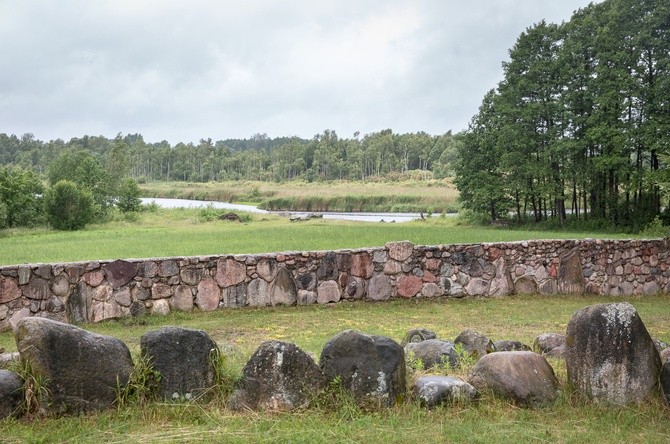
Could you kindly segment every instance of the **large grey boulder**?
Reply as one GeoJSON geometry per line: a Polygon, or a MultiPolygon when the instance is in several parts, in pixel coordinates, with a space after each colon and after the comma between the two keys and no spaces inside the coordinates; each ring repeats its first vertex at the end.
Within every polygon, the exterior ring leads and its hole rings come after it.
{"type": "Polygon", "coordinates": [[[538,353],[545,354],[551,351],[552,349],[566,345],[565,344],[566,337],[564,334],[556,333],[544,333],[536,337],[533,346],[533,350],[538,353]]]}
{"type": "Polygon", "coordinates": [[[634,307],[626,302],[621,303],[592,305],[576,312],[568,324],[566,342],[566,363],[569,382],[575,386],[581,393],[592,399],[621,405],[632,402],[640,402],[648,396],[657,384],[661,366],[660,358],[653,341],[634,307]]]}
{"type": "Polygon", "coordinates": [[[424,369],[428,369],[440,366],[447,365],[451,368],[457,368],[459,365],[459,360],[453,343],[436,339],[431,339],[419,342],[412,342],[405,345],[405,354],[413,360],[420,360],[424,369]]]}
{"type": "Polygon", "coordinates": [[[371,278],[368,285],[367,294],[367,298],[372,301],[381,301],[389,299],[391,296],[393,289],[392,285],[388,277],[383,274],[379,274],[371,278]]]}
{"type": "Polygon", "coordinates": [[[238,387],[228,400],[228,405],[235,410],[249,409],[254,410],[290,410],[306,406],[316,394],[327,386],[324,374],[311,357],[294,344],[278,341],[267,341],[262,344],[251,357],[244,368],[243,375],[238,387]]]}
{"type": "Polygon", "coordinates": [[[499,340],[494,342],[494,347],[496,352],[509,351],[531,351],[531,348],[527,345],[519,341],[513,340],[499,340]]]}
{"type": "Polygon", "coordinates": [[[488,389],[498,395],[509,399],[522,407],[538,407],[552,404],[557,400],[559,384],[553,370],[544,357],[536,353],[528,351],[514,351],[512,352],[498,352],[489,354],[481,358],[471,370],[468,381],[481,392],[488,389]]]}
{"type": "Polygon", "coordinates": [[[15,337],[21,360],[29,366],[34,376],[43,378],[49,394],[48,405],[41,406],[49,413],[75,413],[96,411],[108,408],[116,401],[118,387],[126,386],[133,368],[133,363],[127,346],[119,339],[86,331],[75,326],[39,317],[28,317],[18,323],[15,337]]]}
{"type": "Polygon", "coordinates": [[[140,345],[141,355],[147,359],[152,368],[161,374],[159,397],[168,400],[197,400],[206,401],[211,398],[215,383],[216,367],[215,356],[218,351],[217,345],[204,331],[168,326],[144,334],[140,339],[140,345]]]}
{"type": "Polygon", "coordinates": [[[430,408],[435,406],[453,403],[465,403],[473,401],[477,399],[479,395],[475,387],[468,383],[458,378],[447,376],[425,376],[418,379],[415,384],[413,390],[414,396],[419,400],[422,405],[430,408]]]}
{"type": "Polygon", "coordinates": [[[663,364],[660,376],[660,383],[664,401],[666,405],[670,406],[670,361],[668,361],[663,364]]]}
{"type": "Polygon", "coordinates": [[[0,418],[17,417],[21,415],[22,406],[24,397],[23,380],[19,374],[15,372],[7,370],[0,370],[0,418]]]}
{"type": "Polygon", "coordinates": [[[436,333],[430,330],[423,328],[414,328],[407,332],[403,341],[404,344],[410,343],[414,343],[423,341],[431,339],[436,339],[437,337],[436,333]]]}
{"type": "Polygon", "coordinates": [[[351,330],[347,330],[333,337],[323,348],[319,363],[328,381],[333,381],[338,377],[342,388],[352,393],[356,401],[360,404],[378,404],[384,406],[393,406],[397,400],[404,396],[406,391],[406,368],[403,348],[397,343],[389,338],[381,336],[373,336],[351,330]]]}
{"type": "Polygon", "coordinates": [[[670,348],[667,348],[660,352],[660,356],[662,363],[664,363],[670,361],[670,348]]]}
{"type": "Polygon", "coordinates": [[[658,352],[661,353],[661,352],[669,347],[668,344],[663,341],[659,339],[653,339],[655,346],[656,347],[658,352]]]}
{"type": "Polygon", "coordinates": [[[460,344],[466,353],[476,359],[480,358],[487,354],[495,351],[495,347],[492,341],[483,334],[477,331],[469,329],[466,329],[460,333],[454,341],[456,345],[460,344]]]}

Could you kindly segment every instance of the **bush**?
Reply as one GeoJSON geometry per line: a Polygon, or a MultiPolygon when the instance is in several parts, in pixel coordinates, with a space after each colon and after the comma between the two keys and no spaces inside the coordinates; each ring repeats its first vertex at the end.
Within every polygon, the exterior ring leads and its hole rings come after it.
{"type": "Polygon", "coordinates": [[[77,230],[83,228],[92,220],[94,213],[94,203],[92,193],[87,189],[82,189],[73,182],[66,180],[61,180],[48,190],[45,197],[45,204],[47,216],[49,222],[53,228],[61,230],[77,230]]]}
{"type": "Polygon", "coordinates": [[[140,210],[140,212],[154,213],[158,213],[161,208],[156,202],[152,201],[151,202],[141,205],[140,210]]]}
{"type": "Polygon", "coordinates": [[[29,170],[25,170],[19,167],[7,166],[9,167],[0,167],[0,201],[4,206],[4,221],[0,221],[0,227],[5,226],[10,228],[24,226],[35,226],[41,224],[44,220],[43,206],[41,200],[41,196],[44,190],[41,182],[38,176],[33,172],[29,170]]]}
{"type": "Polygon", "coordinates": [[[119,194],[117,203],[117,207],[124,213],[137,212],[141,210],[140,190],[136,181],[131,178],[128,178],[124,180],[119,189],[119,194]]]}

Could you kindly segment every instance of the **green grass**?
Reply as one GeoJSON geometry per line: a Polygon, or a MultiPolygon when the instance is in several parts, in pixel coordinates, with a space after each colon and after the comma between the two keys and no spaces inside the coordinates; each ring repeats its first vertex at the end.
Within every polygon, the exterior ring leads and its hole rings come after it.
{"type": "MultiPolygon", "coordinates": [[[[199,442],[203,441],[236,442],[608,442],[668,442],[670,435],[669,411],[657,399],[638,405],[619,407],[588,404],[564,389],[564,394],[555,406],[536,410],[520,409],[487,394],[478,404],[425,410],[410,400],[391,409],[365,413],[358,411],[319,408],[290,413],[232,413],[219,398],[204,406],[152,403],[142,406],[130,406],[93,415],[46,419],[32,422],[9,420],[0,421],[1,442],[199,442]]],[[[577,296],[515,296],[506,298],[478,299],[397,300],[386,303],[346,303],[324,306],[287,307],[260,309],[250,308],[146,318],[143,322],[135,320],[113,321],[87,326],[91,330],[121,338],[137,354],[141,334],[164,324],[204,329],[232,356],[231,362],[238,372],[255,349],[263,340],[278,339],[295,343],[318,356],[326,341],[344,329],[351,328],[400,340],[408,329],[419,326],[435,330],[440,338],[452,340],[463,328],[474,328],[494,339],[518,339],[530,344],[539,333],[563,331],[575,310],[594,303],[621,301],[617,298],[577,296]]],[[[651,297],[635,297],[626,299],[636,307],[652,336],[670,342],[670,296],[659,295],[651,297]]],[[[560,380],[565,383],[565,366],[560,360],[550,360],[560,380]]],[[[14,351],[12,334],[0,333],[0,345],[14,351]]]]}
{"type": "MultiPolygon", "coordinates": [[[[520,409],[486,395],[480,404],[425,410],[410,400],[391,409],[368,413],[346,410],[315,409],[284,414],[231,413],[219,398],[206,405],[150,403],[142,406],[132,405],[98,414],[73,417],[0,421],[0,441],[11,443],[34,442],[329,442],[670,442],[669,410],[656,399],[640,405],[614,407],[584,403],[567,390],[556,406],[538,410],[520,409]]],[[[105,259],[337,249],[380,246],[387,242],[407,239],[418,245],[511,241],[528,239],[603,238],[603,232],[517,230],[466,226],[454,218],[440,218],[403,224],[378,224],[316,220],[294,224],[278,217],[253,215],[251,221],[243,224],[208,220],[200,210],[161,210],[155,213],[143,213],[135,222],[116,221],[75,232],[59,232],[48,230],[10,230],[0,233],[0,265],[7,264],[105,259]]],[[[85,326],[91,330],[120,338],[137,354],[142,333],[166,324],[206,330],[225,351],[234,370],[238,372],[261,342],[272,339],[292,342],[317,356],[328,339],[346,328],[400,339],[409,328],[422,327],[435,330],[440,338],[453,340],[461,330],[472,327],[495,339],[516,339],[530,344],[539,333],[564,331],[573,312],[592,303],[618,301],[622,299],[591,296],[516,296],[497,299],[473,299],[401,300],[375,304],[347,302],[335,305],[255,309],[251,308],[112,321],[85,326]]],[[[652,336],[670,343],[670,296],[627,297],[638,310],[652,336]]],[[[0,346],[12,351],[17,349],[11,332],[0,333],[0,346]]],[[[560,380],[565,383],[565,364],[559,360],[550,360],[560,380]]],[[[266,191],[253,188],[244,194],[251,202],[266,191]]],[[[610,238],[627,238],[631,235],[612,232],[605,235],[610,238]]]]}
{"type": "MultiPolygon", "coordinates": [[[[317,220],[290,224],[288,219],[270,215],[250,215],[251,221],[246,223],[227,222],[203,218],[203,210],[183,209],[179,210],[160,210],[156,213],[141,213],[139,220],[131,222],[119,221],[90,226],[83,230],[72,232],[48,230],[5,230],[0,233],[0,265],[131,258],[256,253],[283,251],[308,251],[382,246],[389,241],[409,240],[417,245],[513,241],[531,239],[597,238],[604,234],[597,232],[518,230],[460,225],[456,218],[450,217],[396,224],[317,220]]],[[[629,238],[628,234],[610,233],[609,238],[629,238]]]]}

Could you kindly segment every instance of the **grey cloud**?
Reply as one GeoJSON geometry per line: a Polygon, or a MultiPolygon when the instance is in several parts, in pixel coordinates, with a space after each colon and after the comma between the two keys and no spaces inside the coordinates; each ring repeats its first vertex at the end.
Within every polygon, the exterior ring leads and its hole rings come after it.
{"type": "Polygon", "coordinates": [[[555,23],[569,18],[573,10],[587,5],[587,0],[471,0],[467,2],[435,0],[410,2],[397,0],[319,2],[305,1],[132,1],[13,2],[0,0],[0,41],[5,41],[0,75],[0,132],[20,134],[27,131],[42,139],[79,137],[84,134],[102,134],[110,137],[119,132],[141,132],[148,141],[196,141],[201,138],[247,137],[256,132],[266,132],[272,136],[295,135],[310,137],[328,127],[345,136],[391,128],[397,132],[424,131],[436,134],[464,129],[487,90],[495,86],[502,76],[501,63],[521,31],[544,18],[555,23]]]}

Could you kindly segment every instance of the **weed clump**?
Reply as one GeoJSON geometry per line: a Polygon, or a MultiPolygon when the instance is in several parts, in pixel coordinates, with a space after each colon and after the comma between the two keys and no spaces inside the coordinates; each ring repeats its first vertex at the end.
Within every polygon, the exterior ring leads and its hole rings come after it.
{"type": "Polygon", "coordinates": [[[45,416],[45,408],[48,404],[51,395],[48,386],[48,380],[41,375],[34,372],[29,361],[22,360],[17,371],[25,383],[23,387],[24,393],[21,410],[27,417],[38,417],[45,416]]]}
{"type": "Polygon", "coordinates": [[[127,384],[123,385],[117,378],[117,398],[116,403],[119,408],[133,404],[143,404],[156,399],[160,389],[161,374],[151,366],[150,359],[140,354],[134,361],[135,363],[127,384]]]}

